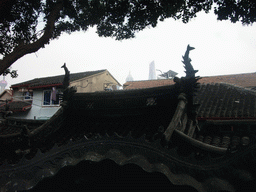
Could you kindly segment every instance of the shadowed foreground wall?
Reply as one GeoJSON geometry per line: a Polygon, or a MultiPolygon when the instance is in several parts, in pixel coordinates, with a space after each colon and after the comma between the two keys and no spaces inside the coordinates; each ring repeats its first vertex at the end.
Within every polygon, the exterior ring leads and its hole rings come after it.
{"type": "Polygon", "coordinates": [[[175,191],[187,191],[196,192],[196,190],[189,186],[176,186],[172,185],[165,175],[158,173],[150,173],[146,172],[138,166],[133,164],[129,164],[122,166],[117,165],[114,161],[110,160],[104,160],[98,163],[89,161],[83,161],[75,166],[68,166],[60,170],[55,176],[51,178],[47,178],[40,182],[39,182],[37,186],[30,191],[76,191],[99,190],[140,190],[138,191],[147,190],[160,191],[164,190],[175,191]]]}
{"type": "MultiPolygon", "coordinates": [[[[100,162],[83,161],[79,163],[75,166],[68,166],[62,169],[53,177],[45,179],[38,183],[38,185],[29,191],[76,191],[99,190],[137,190],[141,191],[146,190],[160,191],[167,190],[171,192],[179,191],[192,192],[196,192],[196,190],[189,186],[182,186],[172,185],[165,175],[158,173],[149,173],[145,171],[138,166],[133,164],[129,164],[122,166],[117,165],[114,161],[110,160],[104,160],[100,162]]],[[[256,183],[249,182],[240,187],[239,192],[246,191],[254,191],[256,183]]]]}

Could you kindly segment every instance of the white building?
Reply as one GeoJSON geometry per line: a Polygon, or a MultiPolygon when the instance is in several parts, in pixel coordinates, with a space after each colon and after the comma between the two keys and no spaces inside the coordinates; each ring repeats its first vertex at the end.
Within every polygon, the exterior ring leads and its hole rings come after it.
{"type": "MultiPolygon", "coordinates": [[[[50,118],[60,107],[60,96],[62,95],[62,91],[64,75],[50,77],[38,78],[28,81],[16,84],[11,86],[13,93],[13,98],[9,105],[10,111],[17,112],[12,115],[13,118],[33,119],[40,120],[45,120],[50,118]]],[[[98,71],[93,71],[78,73],[70,74],[70,86],[74,86],[77,88],[77,92],[91,92],[109,90],[113,90],[122,85],[106,70],[100,70],[98,71]]],[[[4,110],[4,106],[0,109],[4,110]]]]}

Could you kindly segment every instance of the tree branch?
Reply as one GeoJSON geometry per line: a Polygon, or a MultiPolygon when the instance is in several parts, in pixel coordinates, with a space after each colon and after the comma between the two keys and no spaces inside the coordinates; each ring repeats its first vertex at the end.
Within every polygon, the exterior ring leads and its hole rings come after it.
{"type": "Polygon", "coordinates": [[[37,51],[41,48],[46,44],[47,44],[52,36],[52,32],[54,31],[55,26],[55,22],[59,15],[59,14],[63,7],[63,0],[58,0],[55,6],[51,12],[47,20],[46,26],[45,27],[43,36],[33,43],[29,44],[23,44],[25,43],[18,44],[20,45],[16,47],[13,52],[7,55],[1,60],[0,61],[0,74],[1,74],[15,62],[23,56],[37,51]]]}

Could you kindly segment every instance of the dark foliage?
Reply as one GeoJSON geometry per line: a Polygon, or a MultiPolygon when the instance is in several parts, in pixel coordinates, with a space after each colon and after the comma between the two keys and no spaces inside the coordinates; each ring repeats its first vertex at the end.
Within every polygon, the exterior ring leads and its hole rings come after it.
{"type": "Polygon", "coordinates": [[[81,30],[85,31],[91,26],[97,26],[97,32],[99,36],[110,37],[120,40],[134,37],[135,33],[148,27],[155,27],[159,21],[162,21],[167,18],[172,18],[176,20],[181,20],[186,24],[190,19],[196,17],[197,12],[204,11],[208,13],[214,5],[214,13],[218,16],[218,20],[226,20],[228,19],[232,22],[241,22],[244,24],[251,24],[255,22],[256,16],[256,2],[248,0],[174,0],[124,0],[120,1],[114,0],[48,0],[0,0],[0,54],[3,58],[0,62],[0,74],[12,65],[16,60],[25,55],[36,51],[43,47],[52,39],[58,38],[63,32],[70,33],[81,30]]]}
{"type": "Polygon", "coordinates": [[[5,76],[9,74],[11,74],[9,75],[13,78],[17,78],[18,76],[17,70],[12,70],[9,68],[5,70],[2,75],[5,76]]]}

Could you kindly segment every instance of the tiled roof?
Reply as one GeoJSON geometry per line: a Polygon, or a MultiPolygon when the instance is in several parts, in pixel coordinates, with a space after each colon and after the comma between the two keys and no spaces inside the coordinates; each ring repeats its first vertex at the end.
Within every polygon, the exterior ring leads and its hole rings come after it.
{"type": "MultiPolygon", "coordinates": [[[[225,119],[242,118],[248,119],[252,118],[256,119],[256,91],[238,86],[225,83],[212,83],[210,80],[214,80],[215,78],[205,78],[198,80],[201,82],[200,87],[197,94],[194,99],[195,103],[200,104],[198,115],[199,118],[225,119]],[[211,84],[206,84],[204,83],[211,82],[211,84]]],[[[166,80],[158,80],[142,81],[128,82],[124,85],[128,86],[124,89],[136,89],[161,86],[169,84],[173,84],[175,83],[171,80],[164,79],[166,80]]]]}
{"type": "MultiPolygon", "coordinates": [[[[203,84],[216,83],[226,83],[235,85],[243,87],[251,88],[256,87],[256,73],[246,73],[242,74],[227,75],[215,76],[206,76],[201,78],[198,82],[203,84]]],[[[156,87],[161,86],[170,85],[174,84],[173,80],[167,79],[163,79],[159,80],[154,80],[136,81],[126,82],[124,85],[125,89],[138,89],[143,88],[156,87]]]]}
{"type": "Polygon", "coordinates": [[[156,80],[152,80],[136,81],[130,81],[126,82],[123,86],[124,86],[124,89],[137,89],[146,88],[157,87],[169,85],[173,85],[174,83],[175,82],[171,79],[160,79],[156,80]]]}
{"type": "MultiPolygon", "coordinates": [[[[21,83],[15,84],[11,86],[12,88],[24,86],[29,86],[30,88],[47,85],[60,84],[62,84],[63,83],[64,75],[60,75],[58,76],[46,77],[40,78],[36,78],[32,80],[26,81],[21,83]]],[[[70,74],[70,82],[75,81],[82,78],[97,74],[106,71],[104,70],[99,70],[97,71],[89,71],[85,72],[75,73],[70,74]]]]}
{"type": "Polygon", "coordinates": [[[194,102],[200,104],[198,113],[198,117],[207,118],[246,118],[244,119],[256,118],[256,91],[251,90],[236,86],[222,83],[215,84],[201,84],[201,85],[194,99],[194,102]]]}
{"type": "MultiPolygon", "coordinates": [[[[8,103],[9,107],[9,109],[7,110],[15,112],[25,111],[31,108],[32,102],[33,101],[15,101],[8,103]]],[[[4,104],[0,105],[0,111],[5,111],[6,106],[5,102],[4,104]]]]}
{"type": "Polygon", "coordinates": [[[226,83],[248,88],[252,87],[256,87],[256,73],[245,73],[243,74],[235,74],[231,75],[213,76],[208,76],[204,77],[198,81],[201,83],[206,83],[204,84],[213,83],[226,83]]]}

